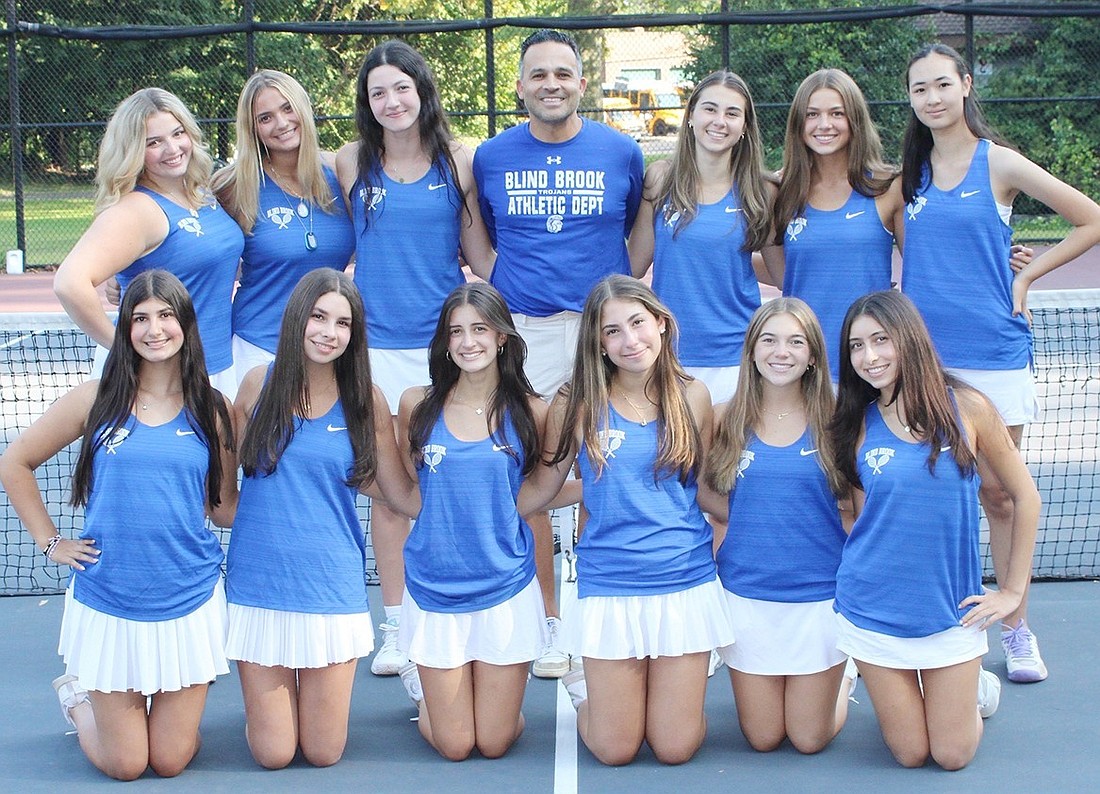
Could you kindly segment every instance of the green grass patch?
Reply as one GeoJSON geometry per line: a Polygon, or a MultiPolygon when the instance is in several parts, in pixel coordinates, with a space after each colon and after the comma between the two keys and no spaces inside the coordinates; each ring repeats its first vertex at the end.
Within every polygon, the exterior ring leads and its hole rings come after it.
{"type": "MultiPolygon", "coordinates": [[[[31,183],[25,191],[26,267],[50,266],[59,264],[90,224],[93,217],[92,188],[86,184],[73,184],[31,183]]],[[[0,194],[0,251],[14,249],[17,245],[14,193],[10,190],[2,190],[0,194]]]]}
{"type": "Polygon", "coordinates": [[[1013,242],[1032,243],[1056,243],[1065,238],[1072,228],[1071,224],[1060,216],[1056,215],[1026,216],[1022,215],[1012,218],[1013,234],[1013,242]]]}

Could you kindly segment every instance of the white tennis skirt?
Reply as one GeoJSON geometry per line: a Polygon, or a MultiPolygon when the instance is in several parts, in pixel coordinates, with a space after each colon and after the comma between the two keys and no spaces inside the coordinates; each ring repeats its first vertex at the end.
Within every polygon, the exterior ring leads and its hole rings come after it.
{"type": "Polygon", "coordinates": [[[346,614],[316,614],[229,604],[229,626],[226,653],[229,659],[248,662],[268,667],[279,666],[294,669],[324,667],[369,655],[374,647],[373,621],[369,612],[346,614]]]}
{"type": "Polygon", "coordinates": [[[840,650],[857,660],[888,668],[914,670],[942,668],[965,662],[985,655],[988,650],[986,631],[973,627],[956,626],[928,636],[913,638],[900,638],[857,627],[838,612],[835,617],[838,630],[838,646],[840,650]]]}
{"type": "Polygon", "coordinates": [[[723,660],[731,669],[755,675],[806,675],[821,672],[845,661],[847,656],[837,649],[837,631],[832,599],[817,602],[785,603],[746,598],[728,591],[723,591],[731,611],[737,643],[718,650],[723,660]]]}
{"type": "Polygon", "coordinates": [[[223,582],[219,580],[207,602],[187,616],[163,621],[137,621],[108,615],[76,601],[71,586],[67,589],[58,650],[65,662],[67,673],[77,676],[81,688],[102,692],[139,692],[144,695],[176,691],[194,685],[207,683],[230,671],[224,651],[226,632],[226,602],[223,582]]]}
{"type": "Polygon", "coordinates": [[[452,670],[475,660],[496,665],[508,665],[528,662],[536,658],[549,640],[543,601],[537,579],[533,579],[523,590],[503,603],[486,609],[463,613],[446,613],[426,611],[419,607],[406,589],[403,595],[399,625],[398,646],[410,660],[427,667],[452,670]]]}
{"type": "Polygon", "coordinates": [[[716,578],[710,582],[673,593],[643,596],[591,596],[578,599],[575,588],[567,588],[562,593],[564,643],[567,651],[576,656],[603,659],[656,658],[702,652],[733,644],[735,635],[733,623],[720,581],[716,578]]]}

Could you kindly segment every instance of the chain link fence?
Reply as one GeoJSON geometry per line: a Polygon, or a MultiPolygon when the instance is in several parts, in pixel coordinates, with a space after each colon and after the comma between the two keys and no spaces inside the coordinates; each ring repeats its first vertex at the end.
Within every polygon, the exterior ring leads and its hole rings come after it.
{"type": "MultiPolygon", "coordinates": [[[[380,40],[399,36],[420,50],[432,65],[456,132],[472,144],[517,121],[515,90],[519,44],[532,28],[552,26],[571,30],[581,43],[589,85],[583,110],[638,137],[649,158],[670,152],[686,86],[723,64],[746,77],[757,101],[770,165],[778,166],[787,106],[801,78],[818,67],[839,67],[853,75],[870,100],[888,152],[897,152],[907,111],[902,73],[910,56],[924,41],[937,40],[956,46],[971,62],[990,120],[1030,157],[1095,198],[1100,192],[1100,3],[905,3],[895,0],[828,2],[821,0],[491,0],[326,0],[319,2],[181,0],[157,11],[144,1],[6,0],[4,80],[0,85],[0,165],[7,176],[0,184],[0,250],[22,249],[28,267],[58,264],[90,221],[95,154],[107,119],[119,101],[141,87],[157,85],[177,93],[200,119],[213,153],[223,161],[233,156],[233,118],[239,88],[254,68],[278,68],[294,74],[312,94],[324,145],[332,150],[353,137],[354,78],[365,53],[380,40]]],[[[1019,201],[1016,213],[1042,215],[1043,207],[1019,201]]]]}

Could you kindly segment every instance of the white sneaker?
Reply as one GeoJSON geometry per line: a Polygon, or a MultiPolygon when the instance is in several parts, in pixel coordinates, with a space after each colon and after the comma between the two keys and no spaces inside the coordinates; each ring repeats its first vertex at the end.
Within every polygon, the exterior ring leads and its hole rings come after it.
{"type": "Polygon", "coordinates": [[[573,707],[577,709],[581,703],[588,699],[586,683],[583,668],[575,670],[571,670],[560,678],[570,698],[573,707]]]}
{"type": "Polygon", "coordinates": [[[76,676],[69,674],[65,674],[54,679],[52,685],[58,697],[63,717],[70,726],[76,729],[76,725],[71,715],[71,709],[84,702],[89,702],[89,696],[87,691],[80,687],[76,676]]]}
{"type": "Polygon", "coordinates": [[[550,637],[549,641],[533,664],[532,671],[536,677],[545,678],[560,678],[570,671],[570,656],[560,648],[560,636],[561,621],[555,617],[547,617],[547,624],[550,637]]]}
{"type": "Polygon", "coordinates": [[[379,676],[389,676],[398,675],[403,667],[410,661],[399,649],[397,643],[399,624],[399,618],[395,615],[379,625],[382,632],[382,643],[372,660],[370,668],[372,674],[379,676]]]}
{"type": "Polygon", "coordinates": [[[1045,680],[1049,673],[1040,655],[1037,640],[1027,625],[1021,619],[1014,628],[1002,623],[1001,643],[1005,654],[1008,680],[1017,683],[1032,683],[1045,680]]]}
{"type": "Polygon", "coordinates": [[[423,697],[423,693],[417,665],[410,661],[401,667],[399,674],[402,683],[410,700],[418,709],[423,697]]]}
{"type": "Polygon", "coordinates": [[[982,719],[990,718],[998,709],[1001,691],[1001,682],[995,674],[980,667],[979,671],[978,694],[978,710],[982,719]]]}

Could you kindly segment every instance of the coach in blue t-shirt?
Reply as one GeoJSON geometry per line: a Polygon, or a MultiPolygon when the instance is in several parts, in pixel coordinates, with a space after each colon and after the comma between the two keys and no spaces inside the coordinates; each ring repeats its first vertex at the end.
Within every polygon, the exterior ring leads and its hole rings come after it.
{"type": "MultiPolygon", "coordinates": [[[[578,45],[571,36],[554,30],[537,30],[522,43],[517,92],[529,115],[529,123],[518,125],[481,144],[472,162],[481,212],[498,255],[491,279],[506,299],[517,328],[529,348],[525,371],[535,390],[548,400],[570,378],[582,305],[589,291],[600,279],[612,273],[630,274],[625,240],[633,224],[641,199],[644,160],[637,142],[605,125],[579,117],[577,110],[586,88],[578,45]]],[[[548,615],[555,616],[552,551],[548,543],[538,543],[538,569],[548,615]]],[[[551,645],[535,663],[533,672],[540,677],[559,677],[569,669],[568,657],[551,645]]],[[[533,525],[537,537],[550,538],[549,528],[541,532],[537,518],[533,525]]],[[[550,617],[551,636],[556,637],[557,617],[550,617]]]]}

